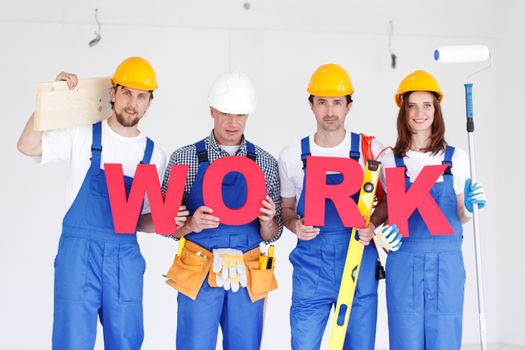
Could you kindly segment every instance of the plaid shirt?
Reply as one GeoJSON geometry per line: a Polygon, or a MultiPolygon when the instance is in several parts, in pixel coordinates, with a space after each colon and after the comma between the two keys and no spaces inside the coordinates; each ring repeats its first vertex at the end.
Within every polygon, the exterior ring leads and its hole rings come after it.
{"type": "MultiPolygon", "coordinates": [[[[258,146],[255,146],[256,158],[256,163],[262,170],[265,178],[267,193],[272,199],[276,207],[276,212],[275,216],[279,224],[278,235],[269,242],[276,241],[282,234],[283,227],[280,210],[280,180],[278,170],[278,164],[275,158],[258,146]]],[[[199,165],[195,144],[191,144],[174,151],[171,155],[164,177],[162,189],[165,194],[172,165],[188,165],[189,167],[183,198],[183,204],[186,202],[196,177],[199,165]]],[[[208,152],[208,158],[210,163],[221,157],[230,156],[227,152],[220,148],[212,132],[204,141],[208,152]]],[[[237,156],[247,156],[247,150],[246,141],[243,136],[239,149],[236,153],[237,156]]]]}

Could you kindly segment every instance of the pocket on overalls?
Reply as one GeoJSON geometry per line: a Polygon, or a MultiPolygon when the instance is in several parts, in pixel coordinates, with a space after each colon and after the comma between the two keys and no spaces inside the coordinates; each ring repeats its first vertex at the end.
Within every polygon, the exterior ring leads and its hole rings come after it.
{"type": "Polygon", "coordinates": [[[439,254],[438,296],[438,312],[450,314],[462,314],[463,310],[464,296],[464,289],[466,277],[461,250],[456,251],[444,252],[439,254]]]}
{"type": "Polygon", "coordinates": [[[299,241],[297,247],[292,252],[289,257],[289,261],[293,264],[293,279],[292,298],[307,299],[313,297],[317,290],[320,278],[321,254],[320,250],[313,246],[313,241],[299,241]],[[306,246],[311,246],[311,248],[306,248],[306,246]]]}
{"type": "MultiPolygon", "coordinates": [[[[377,249],[371,244],[364,248],[356,289],[356,298],[367,298],[377,299],[379,282],[376,278],[376,274],[378,263],[378,256],[377,249]]],[[[344,246],[345,254],[341,260],[346,259],[346,252],[348,248],[344,246]]]]}
{"type": "Polygon", "coordinates": [[[131,244],[127,245],[122,245],[119,249],[119,300],[123,302],[141,302],[143,295],[143,278],[146,266],[145,260],[140,251],[138,244],[131,244]]]}
{"type": "Polygon", "coordinates": [[[188,250],[184,250],[180,256],[176,256],[173,263],[168,272],[166,277],[168,278],[167,284],[192,299],[195,299],[209,270],[209,260],[204,256],[195,254],[195,253],[188,250]]]}
{"type": "Polygon", "coordinates": [[[85,214],[83,217],[84,222],[81,224],[91,227],[104,229],[113,228],[113,220],[108,191],[104,173],[102,172],[97,174],[93,174],[89,183],[89,195],[88,200],[91,205],[87,205],[85,209],[85,214]]]}
{"type": "Polygon", "coordinates": [[[267,293],[276,289],[277,289],[277,283],[274,272],[275,264],[275,258],[274,258],[272,269],[261,270],[259,261],[251,261],[245,262],[249,272],[248,283],[247,288],[252,302],[262,299],[266,297],[267,293]]]}
{"type": "Polygon", "coordinates": [[[97,196],[105,198],[109,198],[109,195],[106,181],[105,174],[104,172],[101,172],[94,174],[91,176],[90,187],[90,192],[97,196]]]}
{"type": "Polygon", "coordinates": [[[414,299],[415,295],[414,290],[414,259],[413,254],[400,252],[391,252],[388,256],[386,264],[386,294],[388,311],[398,313],[410,313],[414,312],[414,299]]]}
{"type": "Polygon", "coordinates": [[[59,299],[77,301],[83,300],[87,274],[87,265],[89,250],[89,241],[85,239],[70,237],[62,237],[59,244],[59,248],[54,263],[55,270],[54,287],[55,298],[59,299]]]}

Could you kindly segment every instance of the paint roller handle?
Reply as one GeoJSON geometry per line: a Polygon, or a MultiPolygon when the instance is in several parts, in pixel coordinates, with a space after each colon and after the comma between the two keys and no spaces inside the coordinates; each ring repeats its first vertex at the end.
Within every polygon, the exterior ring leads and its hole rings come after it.
{"type": "Polygon", "coordinates": [[[472,91],[473,84],[471,83],[466,83],[465,85],[464,83],[465,89],[466,108],[467,126],[467,132],[474,132],[474,125],[473,112],[472,91]]]}

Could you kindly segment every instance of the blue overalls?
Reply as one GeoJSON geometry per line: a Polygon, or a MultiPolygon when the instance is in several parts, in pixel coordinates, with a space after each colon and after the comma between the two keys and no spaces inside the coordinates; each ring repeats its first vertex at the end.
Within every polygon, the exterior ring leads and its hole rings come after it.
{"type": "MultiPolygon", "coordinates": [[[[53,349],[70,350],[93,349],[96,337],[97,317],[99,317],[104,331],[104,343],[106,349],[140,349],[144,337],[143,324],[142,298],[145,263],[140,251],[135,234],[115,234],[104,170],[100,169],[102,147],[101,142],[101,122],[93,125],[93,138],[91,150],[91,163],[81,187],[73,203],[64,217],[62,233],[55,262],[53,349]]],[[[142,163],[149,164],[154,144],[148,138],[142,163]]],[[[131,186],[132,178],[124,176],[127,194],[131,186]]]]}
{"type": "MultiPolygon", "coordinates": [[[[325,210],[325,225],[321,227],[320,233],[314,240],[298,240],[297,245],[288,258],[293,265],[293,282],[292,303],[290,316],[292,339],[292,349],[302,350],[311,349],[319,349],[330,311],[336,305],[349,242],[352,229],[344,227],[332,201],[327,200],[325,210]]],[[[349,323],[344,345],[344,349],[374,350],[377,311],[377,289],[378,283],[375,277],[378,256],[374,244],[365,247],[349,323]]],[[[352,133],[350,157],[359,162],[360,154],[359,150],[360,140],[360,135],[352,133]]],[[[306,157],[311,155],[309,136],[301,140],[302,158],[305,169],[306,167],[306,157]]],[[[304,212],[306,169],[303,183],[303,190],[297,206],[297,214],[303,218],[304,212]]],[[[342,181],[342,174],[327,174],[327,184],[336,184],[342,181]]],[[[357,202],[359,193],[352,198],[357,202]]]]}
{"type": "MultiPolygon", "coordinates": [[[[457,213],[457,198],[453,185],[453,176],[450,170],[454,148],[447,145],[443,163],[449,166],[443,175],[443,181],[435,183],[430,191],[432,196],[454,230],[451,234],[433,236],[428,230],[418,211],[414,212],[409,219],[409,237],[402,239],[402,244],[399,250],[388,255],[386,267],[386,287],[389,327],[390,350],[452,350],[461,348],[462,316],[464,294],[465,274],[461,249],[462,237],[462,226],[457,213]]],[[[402,157],[395,156],[396,167],[406,167],[402,157]]],[[[406,189],[411,186],[410,179],[406,176],[406,189]]]]}
{"type": "MultiPolygon", "coordinates": [[[[178,292],[177,349],[184,350],[211,350],[216,348],[218,327],[221,326],[223,337],[223,350],[237,350],[259,349],[262,333],[263,311],[263,299],[252,303],[247,292],[246,288],[240,288],[237,292],[227,291],[222,288],[210,287],[207,278],[202,286],[196,299],[191,299],[178,292]]],[[[245,225],[233,226],[221,224],[216,229],[207,229],[197,233],[190,233],[184,237],[190,241],[197,244],[210,251],[217,248],[232,248],[246,252],[258,246],[262,240],[259,231],[259,219],[255,220],[245,225]]],[[[210,164],[205,143],[202,140],[195,144],[199,163],[198,171],[187,199],[186,204],[191,215],[200,207],[204,205],[202,190],[203,179],[206,171],[210,164]]],[[[225,205],[233,209],[240,208],[246,200],[247,188],[244,176],[237,172],[231,172],[225,176],[222,186],[222,194],[225,205]]],[[[256,157],[254,145],[246,141],[247,149],[247,156],[255,161],[256,157]]]]}

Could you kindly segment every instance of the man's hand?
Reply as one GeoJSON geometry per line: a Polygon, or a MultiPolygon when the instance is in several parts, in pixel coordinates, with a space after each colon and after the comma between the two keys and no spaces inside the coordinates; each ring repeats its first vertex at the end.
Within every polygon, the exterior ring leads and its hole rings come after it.
{"type": "Polygon", "coordinates": [[[276,212],[276,207],[273,201],[270,196],[267,195],[266,198],[262,202],[263,207],[259,208],[261,213],[258,217],[261,225],[271,225],[276,212]]]}
{"type": "Polygon", "coordinates": [[[315,238],[319,235],[320,231],[320,229],[313,226],[305,226],[303,220],[303,218],[298,218],[295,222],[293,232],[297,235],[298,239],[303,240],[311,240],[315,238]]]}
{"type": "MultiPolygon", "coordinates": [[[[34,130],[34,112],[28,120],[19,138],[17,145],[18,150],[23,154],[29,156],[34,157],[38,157],[42,156],[42,131],[34,130]]],[[[59,81],[65,81],[67,85],[70,90],[74,89],[78,83],[78,79],[76,75],[71,73],[62,72],[57,75],[56,80],[59,81]]]]}
{"type": "Polygon", "coordinates": [[[58,74],[56,78],[56,81],[65,81],[67,84],[69,89],[72,90],[77,86],[78,82],[78,78],[75,74],[63,72],[62,72],[58,74]]]}
{"type": "Polygon", "coordinates": [[[217,228],[219,225],[219,218],[212,215],[213,209],[205,206],[200,206],[195,212],[189,221],[189,227],[191,231],[196,233],[200,232],[204,229],[217,228]]]}
{"type": "MultiPolygon", "coordinates": [[[[359,228],[357,229],[359,238],[359,240],[364,246],[369,245],[369,244],[372,239],[374,235],[375,226],[371,221],[366,228],[359,228]]],[[[366,223],[367,218],[368,217],[364,216],[363,217],[366,223]]]]}
{"type": "Polygon", "coordinates": [[[179,207],[179,210],[176,217],[174,219],[176,224],[176,228],[177,230],[184,226],[185,222],[186,223],[189,212],[186,208],[187,207],[183,205],[179,207]]]}

